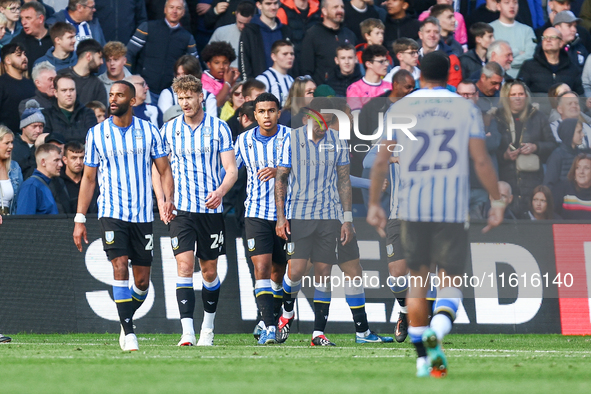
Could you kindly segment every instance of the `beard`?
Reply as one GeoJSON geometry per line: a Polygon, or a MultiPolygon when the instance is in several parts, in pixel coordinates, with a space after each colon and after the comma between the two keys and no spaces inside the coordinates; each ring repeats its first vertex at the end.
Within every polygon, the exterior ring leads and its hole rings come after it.
{"type": "Polygon", "coordinates": [[[116,109],[110,113],[114,116],[115,116],[119,117],[127,113],[130,107],[130,102],[125,102],[127,103],[119,104],[118,104],[116,109]]]}
{"type": "Polygon", "coordinates": [[[99,71],[100,66],[98,66],[96,62],[93,59],[88,65],[90,73],[93,74],[98,73],[99,71]]]}

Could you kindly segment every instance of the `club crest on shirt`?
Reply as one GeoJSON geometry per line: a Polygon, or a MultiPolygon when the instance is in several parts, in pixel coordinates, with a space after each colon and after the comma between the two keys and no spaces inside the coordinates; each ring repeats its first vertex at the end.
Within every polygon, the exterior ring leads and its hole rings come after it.
{"type": "Polygon", "coordinates": [[[105,242],[110,245],[114,243],[114,231],[105,231],[105,242]]]}
{"type": "Polygon", "coordinates": [[[289,242],[287,245],[287,254],[289,255],[293,255],[295,248],[295,244],[293,242],[289,242]]]}
{"type": "Polygon", "coordinates": [[[251,252],[255,250],[255,239],[253,238],[247,240],[248,248],[249,251],[251,252]]]}
{"type": "Polygon", "coordinates": [[[390,257],[394,256],[393,244],[392,246],[392,244],[388,244],[386,248],[387,248],[387,256],[390,257]]]}
{"type": "Polygon", "coordinates": [[[173,250],[177,250],[179,248],[178,237],[174,237],[172,238],[171,239],[171,243],[173,250]]]}

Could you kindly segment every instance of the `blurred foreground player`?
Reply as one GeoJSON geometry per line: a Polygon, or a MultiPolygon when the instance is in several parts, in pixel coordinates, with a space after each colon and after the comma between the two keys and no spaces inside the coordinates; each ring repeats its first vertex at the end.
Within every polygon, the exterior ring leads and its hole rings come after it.
{"type": "MultiPolygon", "coordinates": [[[[408,333],[418,353],[417,377],[441,377],[447,374],[447,361],[441,347],[442,338],[450,332],[462,297],[461,289],[450,286],[455,278],[463,274],[468,244],[467,226],[469,201],[469,156],[473,159],[476,172],[481,182],[493,199],[485,232],[502,222],[505,204],[500,198],[496,174],[486,150],[484,126],[479,110],[472,103],[445,89],[450,61],[441,53],[435,52],[425,56],[421,63],[421,89],[412,93],[392,106],[389,111],[395,114],[413,114],[417,123],[412,129],[395,129],[391,143],[404,146],[399,158],[400,168],[399,217],[402,221],[401,228],[402,248],[412,277],[421,277],[421,283],[412,283],[407,299],[409,326],[408,333]],[[437,263],[443,286],[438,292],[430,325],[428,326],[427,287],[430,265],[437,263]],[[448,278],[444,283],[444,274],[448,278]]],[[[380,203],[381,188],[387,172],[391,152],[384,148],[378,154],[371,175],[370,201],[367,219],[383,237],[387,219],[380,203]]]]}
{"type": "Polygon", "coordinates": [[[255,269],[255,293],[257,306],[265,328],[260,334],[258,343],[262,345],[276,343],[276,325],[275,308],[279,313],[282,297],[282,279],[285,272],[286,259],[285,242],[275,232],[277,218],[274,197],[275,176],[283,144],[290,132],[290,128],[277,124],[280,113],[280,102],[273,93],[263,93],[254,100],[255,109],[254,116],[259,125],[239,135],[236,145],[236,160],[239,167],[245,166],[248,174],[245,207],[245,227],[248,251],[255,269]]]}
{"type": "Polygon", "coordinates": [[[163,220],[168,221],[172,219],[173,180],[165,149],[158,129],[150,123],[133,116],[132,108],[135,103],[135,89],[132,83],[117,80],[111,88],[109,98],[112,117],[90,129],[87,134],[84,161],[85,167],[81,184],[73,237],[78,250],[82,252],[82,239],[88,244],[85,217],[93,196],[98,171],[100,194],[98,199],[99,215],[104,249],[113,265],[114,275],[113,293],[121,323],[120,347],[125,351],[138,350],[138,343],[133,326],[133,315],[146,299],[150,278],[153,244],[153,212],[151,170],[153,161],[159,173],[166,197],[163,209],[163,220]],[[129,276],[128,261],[131,261],[134,283],[130,289],[128,284],[129,276]]]}
{"type": "MultiPolygon", "coordinates": [[[[169,226],[172,247],[177,263],[177,287],[176,291],[183,333],[177,346],[213,346],[214,334],[214,321],[220,293],[220,282],[217,272],[218,257],[225,254],[225,231],[222,201],[223,197],[233,186],[237,178],[237,170],[230,128],[225,122],[204,112],[203,107],[204,96],[201,81],[193,75],[186,75],[175,79],[172,86],[184,114],[166,123],[161,130],[166,152],[170,154],[170,159],[175,187],[174,192],[174,201],[178,211],[169,226]],[[193,284],[193,277],[195,262],[195,246],[197,242],[196,254],[201,270],[203,286],[201,291],[204,313],[199,340],[196,344],[193,318],[195,303],[195,294],[193,284]],[[222,182],[221,166],[227,172],[222,182]]],[[[166,201],[157,180],[153,183],[159,207],[166,201]]]]}

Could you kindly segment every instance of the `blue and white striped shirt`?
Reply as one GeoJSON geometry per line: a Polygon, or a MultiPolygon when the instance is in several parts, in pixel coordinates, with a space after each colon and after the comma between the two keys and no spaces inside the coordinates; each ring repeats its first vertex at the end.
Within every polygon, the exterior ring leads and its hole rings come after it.
{"type": "Polygon", "coordinates": [[[474,138],[485,139],[485,133],[481,113],[472,102],[444,89],[422,89],[410,94],[393,105],[388,111],[401,116],[412,113],[417,119],[417,124],[409,130],[418,140],[414,141],[399,129],[394,130],[393,139],[405,148],[400,152],[399,218],[406,221],[423,222],[439,222],[460,223],[468,220],[469,200],[469,139],[474,138]]]}
{"type": "MultiPolygon", "coordinates": [[[[390,210],[389,219],[398,219],[399,200],[400,178],[400,166],[397,162],[389,165],[389,170],[390,196],[390,210]]],[[[395,154],[397,157],[398,153],[395,154]]]]}
{"type": "Polygon", "coordinates": [[[343,140],[339,140],[337,131],[330,129],[326,131],[326,135],[317,144],[307,138],[307,125],[293,130],[285,140],[281,160],[279,166],[291,168],[289,179],[289,189],[286,205],[286,219],[323,220],[340,219],[342,210],[337,185],[338,177],[337,166],[349,165],[349,152],[347,142],[343,140]]]}
{"type": "Polygon", "coordinates": [[[291,129],[282,125],[277,125],[277,132],[274,136],[268,137],[262,136],[258,126],[241,134],[236,141],[235,150],[237,164],[238,168],[246,166],[248,174],[247,185],[247,195],[245,203],[245,217],[257,218],[274,221],[277,221],[276,209],[274,197],[274,178],[266,182],[259,180],[257,173],[260,170],[269,167],[276,168],[284,145],[284,141],[289,134],[291,129]]]}
{"type": "Polygon", "coordinates": [[[271,93],[276,96],[280,103],[280,106],[283,107],[288,97],[289,90],[294,82],[294,78],[287,74],[283,75],[271,67],[263,72],[263,73],[256,77],[256,79],[264,83],[266,87],[267,92],[271,93]]]}
{"type": "Polygon", "coordinates": [[[157,128],[149,122],[133,116],[131,125],[125,129],[116,126],[110,118],[89,129],[86,140],[84,163],[90,167],[98,167],[98,177],[100,194],[98,198],[99,218],[107,217],[135,223],[153,222],[152,184],[151,179],[152,160],[166,156],[165,148],[160,134],[157,128]]]}
{"type": "Polygon", "coordinates": [[[204,114],[204,118],[194,131],[184,120],[184,114],[166,123],[161,130],[166,152],[170,154],[171,167],[175,186],[174,199],[176,208],[184,211],[196,213],[219,213],[223,212],[222,204],[215,209],[205,208],[206,198],[209,193],[218,189],[222,182],[221,173],[222,166],[220,153],[233,150],[231,131],[227,124],[218,118],[204,114]]]}

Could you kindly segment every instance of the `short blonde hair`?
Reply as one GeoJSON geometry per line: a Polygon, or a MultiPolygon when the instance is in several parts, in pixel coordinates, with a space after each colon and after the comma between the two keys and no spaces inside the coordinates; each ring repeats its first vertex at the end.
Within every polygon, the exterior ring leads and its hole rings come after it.
{"type": "Polygon", "coordinates": [[[202,93],[202,84],[200,80],[196,77],[192,75],[187,75],[175,78],[173,82],[172,87],[174,91],[177,95],[181,92],[194,92],[199,94],[202,93]]]}
{"type": "Polygon", "coordinates": [[[6,26],[8,22],[7,18],[6,17],[3,13],[0,13],[0,26],[6,26]]]}
{"type": "MultiPolygon", "coordinates": [[[[12,135],[14,139],[14,134],[9,128],[5,126],[0,124],[0,141],[2,141],[5,136],[8,135],[12,135]]],[[[4,164],[6,169],[6,171],[10,171],[11,160],[10,156],[8,159],[4,160],[4,164]]]]}

